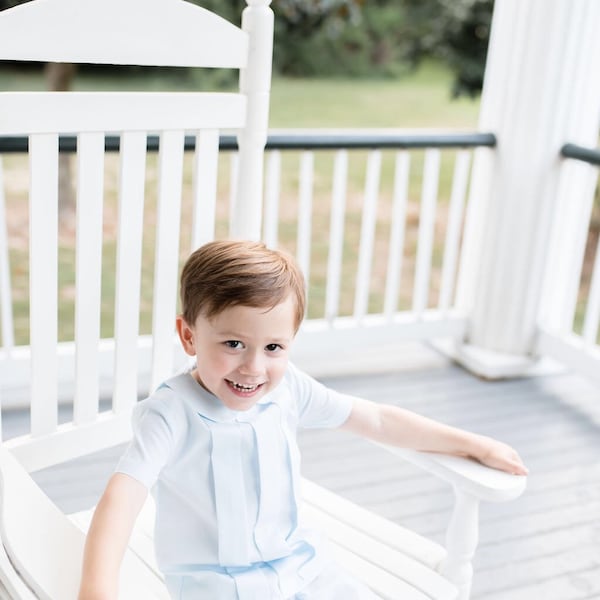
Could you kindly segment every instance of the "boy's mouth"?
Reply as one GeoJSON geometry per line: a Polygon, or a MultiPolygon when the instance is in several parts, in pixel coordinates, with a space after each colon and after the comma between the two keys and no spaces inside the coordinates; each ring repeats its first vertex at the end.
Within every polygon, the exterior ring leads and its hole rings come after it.
{"type": "Polygon", "coordinates": [[[243,384],[226,379],[226,383],[235,391],[239,393],[246,394],[250,394],[256,391],[265,384],[262,383],[250,385],[246,384],[243,384]]]}

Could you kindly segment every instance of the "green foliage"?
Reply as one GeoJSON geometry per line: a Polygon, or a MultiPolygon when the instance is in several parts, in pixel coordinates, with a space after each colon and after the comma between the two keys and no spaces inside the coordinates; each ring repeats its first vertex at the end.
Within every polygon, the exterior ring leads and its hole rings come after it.
{"type": "Polygon", "coordinates": [[[405,9],[404,37],[409,47],[408,54],[414,65],[427,56],[442,60],[454,72],[453,96],[467,95],[472,96],[479,94],[482,86],[494,0],[407,0],[400,0],[405,9]]]}
{"type": "Polygon", "coordinates": [[[279,72],[289,75],[300,76],[385,76],[396,75],[404,71],[403,45],[399,33],[403,16],[395,2],[388,0],[372,0],[355,11],[346,15],[344,19],[331,17],[316,30],[301,32],[293,28],[276,30],[276,52],[280,53],[276,59],[279,72]]]}

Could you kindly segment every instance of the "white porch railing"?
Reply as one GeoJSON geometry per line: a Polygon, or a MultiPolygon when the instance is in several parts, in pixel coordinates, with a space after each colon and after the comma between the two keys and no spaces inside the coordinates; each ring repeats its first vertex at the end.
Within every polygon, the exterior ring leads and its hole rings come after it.
{"type": "MultiPolygon", "coordinates": [[[[374,347],[404,339],[429,340],[440,338],[463,339],[466,325],[464,316],[454,311],[454,288],[461,243],[473,147],[493,147],[495,140],[490,134],[330,132],[326,134],[295,133],[271,135],[267,148],[263,237],[268,244],[281,246],[295,254],[308,280],[308,317],[296,345],[296,360],[319,372],[330,357],[355,348],[374,347]]],[[[25,401],[29,379],[27,281],[27,160],[22,141],[4,139],[4,181],[0,187],[0,309],[2,317],[0,360],[0,379],[3,405],[25,401]]],[[[222,138],[219,171],[219,197],[214,216],[203,213],[195,206],[194,179],[198,171],[194,152],[195,138],[189,137],[182,175],[183,193],[172,201],[182,205],[180,252],[182,259],[196,246],[209,239],[228,235],[236,167],[233,138],[222,138]]],[[[150,386],[151,318],[153,307],[153,263],[156,219],[156,174],[154,150],[158,140],[149,138],[145,193],[139,371],[140,390],[150,386]]],[[[62,275],[59,290],[59,379],[64,399],[70,396],[74,361],[74,310],[71,292],[75,268],[75,247],[68,212],[59,228],[59,267],[62,275]]],[[[113,269],[116,255],[116,191],[118,187],[118,153],[106,152],[103,269],[113,269]]],[[[106,395],[110,395],[114,345],[112,341],[114,290],[102,288],[102,341],[98,353],[100,385],[106,395]]],[[[74,140],[64,139],[64,151],[75,151],[74,140]]],[[[118,139],[107,139],[108,149],[117,150],[118,139]]]]}
{"type": "Polygon", "coordinates": [[[568,207],[555,216],[555,225],[549,254],[545,288],[546,292],[540,320],[537,347],[538,354],[551,356],[600,383],[600,183],[599,179],[600,151],[566,143],[562,150],[563,162],[561,166],[559,188],[567,199],[568,207]],[[555,272],[555,255],[558,251],[561,255],[561,266],[568,276],[561,279],[561,285],[556,285],[555,272]],[[573,223],[569,228],[577,231],[570,243],[566,244],[564,238],[565,217],[573,223]],[[569,193],[572,188],[571,183],[575,178],[579,181],[579,193],[569,193]]]}

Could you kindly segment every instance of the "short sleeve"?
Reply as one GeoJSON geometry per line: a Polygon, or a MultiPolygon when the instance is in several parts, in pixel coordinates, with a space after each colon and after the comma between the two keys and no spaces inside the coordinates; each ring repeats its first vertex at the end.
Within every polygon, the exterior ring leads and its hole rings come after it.
{"type": "Polygon", "coordinates": [[[168,388],[162,388],[149,398],[141,402],[135,407],[132,418],[133,438],[116,467],[115,472],[124,473],[136,479],[149,489],[154,485],[162,469],[169,461],[173,453],[176,440],[181,439],[177,432],[179,420],[173,410],[175,403],[170,399],[164,397],[165,393],[170,395],[168,388]]]}
{"type": "Polygon", "coordinates": [[[352,407],[353,398],[329,388],[289,363],[287,375],[290,390],[295,400],[298,410],[299,426],[307,428],[334,428],[343,424],[349,417],[352,407]]]}

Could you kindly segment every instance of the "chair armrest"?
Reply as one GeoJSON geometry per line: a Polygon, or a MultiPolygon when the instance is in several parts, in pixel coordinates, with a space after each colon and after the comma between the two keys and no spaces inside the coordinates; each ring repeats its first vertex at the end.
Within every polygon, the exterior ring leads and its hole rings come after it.
{"type": "Polygon", "coordinates": [[[463,492],[485,501],[500,502],[511,500],[520,496],[526,488],[527,477],[514,475],[485,466],[473,459],[450,455],[434,453],[420,452],[386,445],[378,444],[392,453],[440,478],[463,492]]]}

